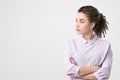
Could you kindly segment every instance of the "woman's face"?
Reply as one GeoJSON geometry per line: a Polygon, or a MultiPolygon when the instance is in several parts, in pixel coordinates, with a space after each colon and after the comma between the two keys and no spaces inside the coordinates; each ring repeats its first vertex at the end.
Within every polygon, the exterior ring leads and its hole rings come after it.
{"type": "Polygon", "coordinates": [[[81,12],[78,12],[76,18],[76,30],[78,34],[82,34],[85,35],[90,33],[93,32],[93,24],[89,22],[87,15],[81,12]]]}

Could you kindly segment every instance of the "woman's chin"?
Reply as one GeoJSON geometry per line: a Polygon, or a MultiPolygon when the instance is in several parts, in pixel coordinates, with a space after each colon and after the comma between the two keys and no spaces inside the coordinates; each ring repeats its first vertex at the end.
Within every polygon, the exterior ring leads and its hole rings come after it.
{"type": "Polygon", "coordinates": [[[79,32],[76,33],[79,35],[81,35],[81,33],[79,32]]]}

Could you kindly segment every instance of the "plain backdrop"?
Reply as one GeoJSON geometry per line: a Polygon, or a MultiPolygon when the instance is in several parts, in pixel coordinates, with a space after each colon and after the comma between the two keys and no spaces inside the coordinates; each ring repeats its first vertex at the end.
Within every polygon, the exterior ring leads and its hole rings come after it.
{"type": "Polygon", "coordinates": [[[120,43],[119,44],[120,38],[119,36],[120,32],[120,11],[119,9],[120,5],[120,1],[118,0],[0,0],[0,80],[67,80],[67,75],[66,77],[63,65],[63,55],[66,42],[69,38],[76,36],[75,27],[75,19],[78,8],[79,8],[84,5],[92,5],[96,7],[99,11],[105,15],[107,20],[109,23],[109,29],[107,32],[106,38],[105,39],[109,41],[111,43],[113,52],[113,64],[111,73],[110,78],[109,80],[113,80],[120,79],[119,75],[120,73],[120,64],[119,60],[120,56],[120,51],[119,47],[120,43]]]}

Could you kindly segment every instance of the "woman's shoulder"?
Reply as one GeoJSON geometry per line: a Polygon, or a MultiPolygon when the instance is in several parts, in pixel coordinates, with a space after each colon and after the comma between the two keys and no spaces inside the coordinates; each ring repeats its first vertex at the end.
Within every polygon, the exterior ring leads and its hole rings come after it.
{"type": "Polygon", "coordinates": [[[103,45],[103,46],[107,45],[108,47],[110,44],[111,43],[107,40],[102,38],[98,38],[98,43],[103,45]]]}

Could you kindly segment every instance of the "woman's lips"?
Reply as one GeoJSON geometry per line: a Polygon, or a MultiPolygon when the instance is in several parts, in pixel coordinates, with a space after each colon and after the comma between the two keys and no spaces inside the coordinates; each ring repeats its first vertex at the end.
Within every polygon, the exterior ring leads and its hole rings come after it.
{"type": "Polygon", "coordinates": [[[76,29],[76,31],[80,31],[80,29],[76,29]]]}

